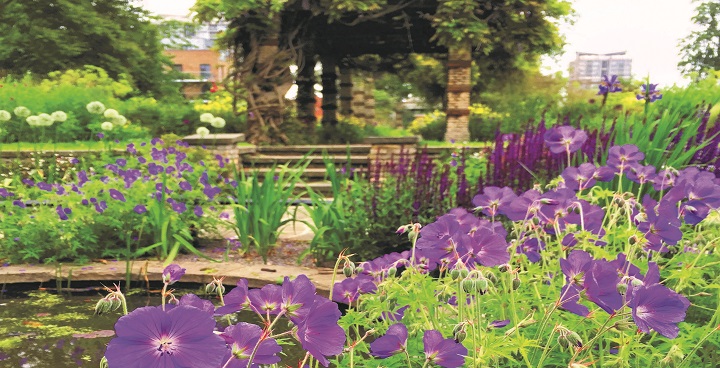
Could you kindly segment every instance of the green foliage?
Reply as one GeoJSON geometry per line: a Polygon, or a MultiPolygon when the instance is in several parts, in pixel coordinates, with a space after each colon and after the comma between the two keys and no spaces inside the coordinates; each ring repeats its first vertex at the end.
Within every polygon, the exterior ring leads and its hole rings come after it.
{"type": "Polygon", "coordinates": [[[295,220],[294,214],[288,218],[284,217],[289,213],[289,209],[293,201],[297,200],[301,194],[295,194],[295,186],[300,180],[300,176],[309,163],[305,163],[292,166],[274,166],[264,173],[255,170],[251,176],[246,176],[246,172],[242,169],[238,170],[233,167],[236,184],[234,194],[236,202],[233,206],[234,219],[229,224],[235,232],[244,252],[254,248],[266,263],[269,252],[275,247],[281,227],[295,220]]]}
{"type": "Polygon", "coordinates": [[[147,12],[125,0],[101,0],[90,2],[78,0],[39,0],[34,2],[14,1],[6,3],[0,16],[0,44],[4,45],[0,52],[0,69],[18,76],[30,72],[36,75],[43,75],[54,71],[78,68],[88,65],[94,65],[108,71],[109,75],[115,78],[126,75],[133,86],[139,91],[161,96],[178,92],[170,83],[171,79],[165,71],[169,61],[164,55],[157,28],[151,21],[147,12]]]}
{"type": "Polygon", "coordinates": [[[720,44],[718,40],[720,37],[720,3],[713,1],[703,1],[695,0],[694,2],[699,3],[696,9],[696,13],[692,18],[693,24],[694,22],[698,29],[692,31],[686,38],[681,41],[682,49],[682,59],[678,65],[686,74],[693,72],[705,77],[711,70],[720,70],[720,44]]]}
{"type": "Polygon", "coordinates": [[[447,124],[446,116],[443,112],[436,110],[434,112],[416,117],[411,123],[408,129],[411,133],[421,135],[424,140],[429,140],[440,141],[444,140],[447,124]]]}

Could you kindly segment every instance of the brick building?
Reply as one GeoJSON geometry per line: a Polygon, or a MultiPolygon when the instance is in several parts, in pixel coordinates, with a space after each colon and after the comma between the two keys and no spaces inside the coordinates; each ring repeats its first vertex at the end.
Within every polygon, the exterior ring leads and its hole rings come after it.
{"type": "Polygon", "coordinates": [[[632,60],[627,56],[625,51],[604,54],[588,53],[580,52],[576,53],[576,59],[570,63],[570,81],[578,81],[583,87],[591,89],[597,88],[599,83],[602,79],[603,74],[609,76],[616,75],[620,78],[627,79],[632,77],[631,72],[632,60]]]}

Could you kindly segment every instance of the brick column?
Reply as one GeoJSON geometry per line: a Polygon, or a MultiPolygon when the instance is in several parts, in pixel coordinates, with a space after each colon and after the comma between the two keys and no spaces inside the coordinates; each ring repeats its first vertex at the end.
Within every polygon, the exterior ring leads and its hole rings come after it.
{"type": "Polygon", "coordinates": [[[375,105],[374,90],[375,84],[374,79],[371,74],[365,81],[364,85],[365,93],[364,91],[365,103],[365,110],[364,117],[367,124],[375,124],[375,105]]]}
{"type": "Polygon", "coordinates": [[[353,97],[353,93],[352,70],[344,66],[339,66],[339,81],[340,79],[339,88],[339,114],[343,116],[348,116],[352,115],[353,111],[352,107],[353,97]]]}
{"type": "Polygon", "coordinates": [[[303,58],[303,62],[298,71],[296,82],[298,89],[296,101],[298,114],[298,118],[310,129],[314,129],[316,124],[315,105],[316,104],[314,87],[316,83],[315,70],[315,61],[314,54],[308,50],[304,50],[303,58]]]}
{"type": "Polygon", "coordinates": [[[322,122],[323,126],[333,126],[337,125],[337,71],[337,62],[335,57],[330,55],[321,55],[320,60],[322,67],[322,73],[321,77],[322,83],[322,95],[323,93],[322,104],[323,115],[322,122]]]}
{"type": "Polygon", "coordinates": [[[471,83],[471,46],[466,44],[451,46],[449,50],[447,64],[448,70],[447,97],[447,127],[445,137],[446,141],[453,141],[460,142],[469,141],[470,137],[469,130],[469,114],[471,83]]]}

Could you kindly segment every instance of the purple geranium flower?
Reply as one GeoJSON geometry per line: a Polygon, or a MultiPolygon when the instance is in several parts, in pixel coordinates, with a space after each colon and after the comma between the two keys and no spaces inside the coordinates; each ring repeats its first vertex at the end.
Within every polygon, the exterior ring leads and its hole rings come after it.
{"type": "Polygon", "coordinates": [[[203,299],[194,294],[190,293],[191,294],[186,294],[181,297],[179,301],[178,306],[188,306],[196,308],[201,310],[212,315],[215,309],[213,304],[211,301],[203,299]]]}
{"type": "Polygon", "coordinates": [[[595,176],[597,169],[594,164],[588,163],[584,163],[577,167],[567,167],[561,174],[566,187],[573,190],[580,191],[593,186],[595,183],[595,176]]]}
{"type": "Polygon", "coordinates": [[[656,284],[648,286],[642,286],[635,290],[633,298],[630,304],[633,319],[640,330],[648,334],[651,329],[662,335],[671,339],[677,337],[679,330],[677,323],[684,321],[690,303],[687,298],[660,284],[656,284]]]}
{"type": "Polygon", "coordinates": [[[227,348],[223,339],[212,332],[216,324],[212,316],[197,308],[186,306],[178,306],[166,312],[159,307],[147,307],[139,308],[127,315],[120,318],[115,325],[116,338],[111,340],[105,353],[110,367],[147,367],[151,368],[174,367],[214,368],[220,367],[227,348]]]}
{"type": "Polygon", "coordinates": [[[180,214],[185,212],[187,210],[187,206],[182,202],[173,201],[171,204],[172,210],[180,214]]]}
{"type": "Polygon", "coordinates": [[[627,171],[627,177],[632,181],[640,184],[644,184],[647,182],[654,181],[656,169],[653,165],[642,166],[642,165],[631,166],[631,170],[627,171]]]}
{"type": "Polygon", "coordinates": [[[491,186],[483,189],[483,194],[478,194],[473,198],[472,203],[476,206],[476,210],[482,210],[482,213],[488,216],[495,216],[499,211],[499,210],[510,204],[518,196],[508,187],[500,188],[491,186]]]}
{"type": "Polygon", "coordinates": [[[620,280],[616,266],[612,263],[605,260],[595,260],[590,270],[585,276],[585,280],[584,285],[587,292],[587,298],[596,304],[608,313],[611,314],[620,309],[623,305],[623,299],[617,288],[620,280]]]}
{"type": "Polygon", "coordinates": [[[612,75],[610,79],[608,79],[607,75],[602,75],[603,80],[599,84],[599,90],[597,95],[606,95],[609,93],[613,93],[622,91],[620,83],[617,75],[612,75]]]}
{"type": "Polygon", "coordinates": [[[265,314],[276,315],[281,312],[282,294],[282,289],[279,285],[268,284],[259,289],[253,289],[248,292],[248,300],[249,298],[251,308],[257,313],[264,316],[265,314]]]}
{"type": "Polygon", "coordinates": [[[299,326],[297,336],[304,350],[308,352],[319,362],[324,366],[328,368],[329,362],[326,356],[334,356],[342,353],[346,338],[344,330],[337,323],[341,315],[337,304],[332,302],[321,296],[316,296],[315,301],[310,309],[306,318],[299,326]]]}
{"type": "Polygon", "coordinates": [[[332,300],[338,302],[347,304],[351,304],[358,299],[359,295],[372,292],[377,289],[373,278],[367,275],[359,275],[354,278],[348,278],[338,283],[336,283],[333,289],[333,293],[332,300]]]}
{"type": "Polygon", "coordinates": [[[133,210],[135,212],[138,214],[142,214],[146,212],[147,212],[147,210],[146,206],[142,205],[143,204],[139,204],[135,206],[133,210]]]}
{"type": "Polygon", "coordinates": [[[510,322],[509,318],[504,320],[496,320],[492,321],[489,325],[489,327],[496,328],[501,328],[507,326],[510,322]]]}
{"type": "Polygon", "coordinates": [[[126,200],[123,194],[119,191],[113,188],[112,188],[108,190],[110,197],[114,199],[122,202],[126,202],[126,200]]]}
{"type": "Polygon", "coordinates": [[[232,289],[224,298],[225,305],[220,307],[215,311],[215,315],[225,315],[239,311],[251,304],[248,298],[248,281],[245,279],[240,279],[237,283],[235,288],[232,289]]]}
{"type": "Polygon", "coordinates": [[[60,219],[60,220],[65,221],[63,220],[68,220],[68,215],[71,214],[72,210],[69,208],[65,208],[61,205],[59,205],[56,207],[56,211],[60,219]]]}
{"type": "Polygon", "coordinates": [[[302,274],[291,281],[288,277],[285,277],[282,287],[282,296],[281,309],[290,320],[297,325],[306,317],[315,300],[316,292],[316,288],[306,275],[302,274]]]}
{"type": "Polygon", "coordinates": [[[230,349],[225,355],[223,362],[231,361],[222,367],[231,368],[244,368],[248,367],[249,359],[257,344],[257,350],[249,367],[258,367],[262,364],[265,365],[279,363],[281,359],[277,354],[283,350],[273,338],[264,338],[258,345],[258,341],[263,337],[263,331],[259,326],[249,323],[241,322],[235,325],[228,326],[221,335],[229,345],[230,349]]]}
{"type": "Polygon", "coordinates": [[[644,153],[639,151],[638,147],[634,145],[628,144],[621,146],[614,146],[610,148],[607,161],[607,165],[612,168],[621,173],[625,172],[629,167],[637,165],[645,157],[644,153]]]}
{"type": "Polygon", "coordinates": [[[204,213],[201,206],[200,205],[196,205],[194,208],[194,213],[197,217],[201,217],[203,214],[204,213]]]}
{"type": "Polygon", "coordinates": [[[192,187],[190,183],[186,181],[182,181],[179,183],[179,187],[183,190],[188,191],[192,190],[192,187]]]}
{"type": "Polygon", "coordinates": [[[465,361],[465,357],[468,353],[467,349],[461,344],[456,342],[452,339],[443,339],[442,334],[436,330],[428,330],[424,332],[423,340],[425,355],[427,361],[434,363],[442,367],[449,368],[462,367],[465,361]]]}
{"type": "Polygon", "coordinates": [[[48,191],[48,192],[52,190],[52,185],[48,183],[42,182],[38,182],[37,185],[38,188],[44,191],[48,191]]]}
{"type": "Polygon", "coordinates": [[[389,327],[385,335],[376,339],[370,345],[371,354],[379,358],[387,358],[395,354],[405,351],[407,346],[408,332],[407,327],[400,322],[389,327]]]}
{"type": "Polygon", "coordinates": [[[543,241],[536,238],[527,239],[516,248],[516,254],[525,254],[530,262],[534,263],[538,262],[541,258],[540,251],[545,248],[545,244],[543,241]]]}
{"type": "Polygon", "coordinates": [[[164,268],[162,275],[163,282],[169,285],[173,284],[178,281],[179,281],[181,277],[185,274],[186,270],[185,268],[181,268],[178,264],[171,264],[164,268]]]}
{"type": "Polygon", "coordinates": [[[554,127],[547,131],[544,136],[544,140],[546,144],[551,152],[557,154],[565,152],[570,153],[574,152],[580,149],[585,141],[588,139],[587,133],[582,130],[577,129],[571,126],[562,126],[558,127],[554,127]]]}

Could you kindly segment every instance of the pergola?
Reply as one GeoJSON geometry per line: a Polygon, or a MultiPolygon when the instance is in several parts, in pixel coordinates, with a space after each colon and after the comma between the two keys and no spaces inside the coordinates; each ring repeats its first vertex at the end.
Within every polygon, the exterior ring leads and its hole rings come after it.
{"type": "MultiPolygon", "coordinates": [[[[298,87],[297,105],[298,117],[310,127],[315,124],[314,109],[314,86],[317,82],[314,69],[318,60],[322,65],[323,125],[336,125],[338,106],[343,114],[352,114],[352,68],[357,67],[352,61],[364,55],[376,55],[383,59],[402,58],[414,53],[445,55],[448,74],[446,109],[448,124],[446,140],[464,141],[469,139],[468,122],[469,118],[471,50],[469,43],[460,43],[448,47],[439,45],[434,39],[436,31],[432,24],[432,17],[438,7],[438,0],[391,0],[387,6],[371,15],[349,12],[339,18],[333,18],[326,13],[314,11],[310,0],[293,2],[277,14],[271,23],[274,27],[243,32],[238,35],[236,54],[237,82],[244,84],[248,93],[249,133],[251,139],[257,139],[265,132],[275,132],[274,136],[284,141],[281,127],[283,102],[282,97],[294,80],[298,87]],[[291,64],[299,65],[297,76],[293,77],[287,68],[291,64]]],[[[240,26],[241,19],[235,19],[229,27],[240,26]]]]}

